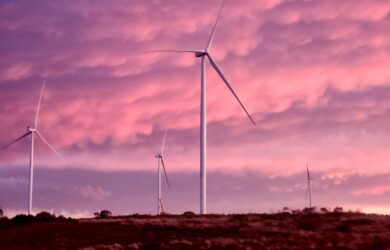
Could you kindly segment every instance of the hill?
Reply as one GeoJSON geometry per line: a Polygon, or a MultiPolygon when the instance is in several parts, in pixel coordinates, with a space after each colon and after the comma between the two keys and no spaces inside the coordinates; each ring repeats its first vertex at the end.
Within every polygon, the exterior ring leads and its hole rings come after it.
{"type": "Polygon", "coordinates": [[[390,249],[390,216],[372,215],[357,213],[290,213],[265,214],[207,215],[203,216],[189,215],[185,216],[173,215],[156,216],[140,215],[124,216],[96,219],[75,219],[55,218],[51,220],[45,217],[36,220],[28,219],[2,219],[0,225],[0,249],[204,249],[208,248],[233,249],[390,249]]]}

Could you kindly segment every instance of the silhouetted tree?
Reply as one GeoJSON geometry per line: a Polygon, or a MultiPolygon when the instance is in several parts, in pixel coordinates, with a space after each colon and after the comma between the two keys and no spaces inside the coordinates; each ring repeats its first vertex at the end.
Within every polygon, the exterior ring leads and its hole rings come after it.
{"type": "Polygon", "coordinates": [[[111,211],[107,210],[102,210],[100,213],[100,218],[107,218],[112,216],[112,215],[111,211]]]}
{"type": "Polygon", "coordinates": [[[112,215],[111,211],[107,210],[102,210],[99,212],[95,212],[94,215],[96,218],[108,218],[112,216],[112,215]]]}
{"type": "Polygon", "coordinates": [[[3,217],[4,213],[1,207],[0,208],[0,217],[3,217]]]}
{"type": "Polygon", "coordinates": [[[343,212],[343,208],[339,206],[337,206],[333,209],[333,213],[342,213],[343,212]]]}
{"type": "Polygon", "coordinates": [[[34,216],[30,215],[20,214],[18,215],[17,215],[11,219],[11,222],[14,223],[18,224],[29,223],[34,222],[35,220],[34,216]]]}
{"type": "Polygon", "coordinates": [[[43,211],[39,213],[35,216],[35,217],[37,221],[46,222],[50,222],[55,220],[55,216],[49,213],[50,212],[43,211]]]}

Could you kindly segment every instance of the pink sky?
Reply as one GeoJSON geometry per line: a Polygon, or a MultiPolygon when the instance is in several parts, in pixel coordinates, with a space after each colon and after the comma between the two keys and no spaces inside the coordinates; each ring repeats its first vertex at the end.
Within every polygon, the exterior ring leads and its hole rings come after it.
{"type": "MultiPolygon", "coordinates": [[[[192,55],[170,54],[137,54],[141,51],[155,49],[197,49],[205,46],[222,1],[188,1],[180,0],[158,1],[96,1],[92,0],[60,1],[7,1],[0,2],[0,145],[4,144],[23,133],[28,125],[32,125],[41,84],[46,79],[47,88],[43,99],[40,120],[40,130],[64,156],[65,162],[58,161],[50,151],[38,142],[37,163],[52,169],[85,169],[91,171],[155,171],[154,153],[159,149],[164,129],[168,128],[166,157],[170,173],[199,173],[199,115],[200,67],[199,60],[192,55]]],[[[390,2],[386,0],[363,0],[285,1],[279,0],[247,1],[227,0],[214,40],[212,51],[217,62],[248,110],[258,123],[254,127],[209,64],[207,73],[208,171],[238,175],[251,172],[272,177],[293,175],[303,172],[307,162],[320,178],[341,178],[353,175],[388,178],[390,147],[390,2]]],[[[365,198],[367,194],[383,195],[383,204],[377,205],[385,210],[390,208],[390,187],[385,183],[374,185],[360,187],[343,186],[341,191],[363,197],[358,201],[354,201],[356,206],[369,207],[370,202],[365,198]]],[[[28,148],[26,141],[0,152],[0,167],[27,166],[28,148]]]]}

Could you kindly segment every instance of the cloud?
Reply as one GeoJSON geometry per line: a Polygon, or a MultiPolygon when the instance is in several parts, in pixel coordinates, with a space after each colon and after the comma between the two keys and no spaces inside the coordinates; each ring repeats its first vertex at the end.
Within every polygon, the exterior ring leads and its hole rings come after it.
{"type": "MultiPolygon", "coordinates": [[[[163,132],[166,127],[170,128],[166,147],[170,170],[174,172],[197,172],[199,148],[199,61],[193,55],[159,54],[137,54],[141,51],[153,49],[185,49],[202,48],[206,43],[218,12],[220,1],[162,1],[146,2],[132,1],[109,3],[89,1],[55,2],[44,0],[37,3],[31,1],[19,2],[5,2],[0,5],[0,36],[6,38],[0,49],[0,143],[4,144],[21,134],[33,120],[41,83],[46,79],[48,83],[42,105],[39,129],[66,158],[66,163],[58,162],[48,149],[37,140],[36,163],[56,168],[78,168],[108,171],[123,170],[151,170],[155,164],[153,154],[159,149],[163,132]]],[[[251,2],[226,1],[211,51],[244,104],[257,120],[257,127],[252,127],[238,104],[209,65],[207,73],[208,131],[208,162],[210,171],[241,172],[245,171],[266,172],[272,175],[288,175],[299,172],[307,161],[320,171],[330,174],[339,172],[381,174],[387,173],[388,138],[387,134],[388,120],[390,72],[387,67],[389,63],[389,2],[384,0],[366,1],[286,1],[272,0],[251,2]]],[[[28,165],[28,142],[24,141],[1,152],[2,164],[28,165]]]]}
{"type": "Polygon", "coordinates": [[[95,187],[91,186],[90,184],[79,189],[79,194],[84,198],[90,199],[101,200],[111,196],[111,194],[110,192],[105,190],[99,186],[95,187]]]}
{"type": "MultiPolygon", "coordinates": [[[[38,165],[35,177],[33,211],[38,212],[43,210],[66,216],[88,217],[93,216],[92,212],[108,209],[115,214],[149,213],[154,214],[156,210],[156,204],[157,180],[156,171],[128,171],[106,172],[75,169],[53,170],[38,165]]],[[[300,172],[291,175],[279,176],[271,176],[267,174],[251,171],[232,173],[210,172],[208,176],[208,209],[210,213],[231,213],[266,212],[281,210],[285,206],[294,209],[300,209],[308,205],[306,198],[306,174],[304,166],[300,172]]],[[[362,190],[374,190],[379,187],[388,187],[389,174],[368,175],[350,174],[345,173],[342,177],[329,176],[326,172],[317,171],[314,167],[310,169],[314,179],[312,183],[312,200],[314,206],[332,208],[336,206],[341,206],[348,210],[372,211],[374,207],[383,209],[374,211],[382,213],[388,213],[388,204],[390,192],[381,192],[374,195],[370,193],[355,193],[362,190]],[[334,181],[343,178],[340,182],[334,181]]],[[[180,214],[188,210],[197,212],[199,207],[199,173],[185,173],[169,172],[171,187],[169,189],[163,181],[162,192],[165,208],[168,212],[180,214]]],[[[6,189],[0,188],[1,206],[8,216],[26,212],[27,204],[27,187],[11,186],[6,189]]],[[[1,168],[1,176],[20,176],[24,169],[20,168],[1,168]]]]}

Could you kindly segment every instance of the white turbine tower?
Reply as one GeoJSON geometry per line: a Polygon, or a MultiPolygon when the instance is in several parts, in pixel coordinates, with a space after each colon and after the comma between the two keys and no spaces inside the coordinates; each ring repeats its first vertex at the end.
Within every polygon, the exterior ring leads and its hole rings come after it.
{"type": "Polygon", "coordinates": [[[225,0],[223,2],[208,42],[204,49],[194,50],[158,50],[142,52],[143,53],[175,52],[182,53],[194,53],[196,57],[201,58],[201,78],[200,119],[200,214],[206,214],[206,136],[206,79],[206,58],[208,59],[211,65],[223,81],[239,103],[253,124],[255,125],[255,122],[242,103],[227,80],[211,55],[210,50],[216,29],[219,19],[221,15],[225,0]]]}
{"type": "Polygon", "coordinates": [[[163,138],[162,145],[160,152],[155,155],[155,159],[156,157],[158,161],[158,183],[157,202],[157,215],[159,215],[162,213],[164,213],[164,209],[162,201],[161,192],[161,165],[162,165],[164,172],[165,176],[168,186],[170,185],[169,182],[165,167],[165,164],[163,158],[163,154],[166,136],[167,130],[166,128],[164,134],[163,138]]]}
{"type": "Polygon", "coordinates": [[[311,210],[312,206],[312,197],[311,186],[311,182],[313,179],[310,175],[308,164],[307,165],[307,196],[309,200],[309,207],[311,210]]]}
{"type": "Polygon", "coordinates": [[[29,186],[28,207],[28,212],[29,216],[32,212],[33,192],[33,179],[34,157],[34,143],[35,135],[36,135],[42,139],[48,146],[59,158],[63,159],[61,156],[51,145],[43,136],[38,130],[38,120],[41,101],[44,90],[45,85],[45,81],[42,86],[42,87],[39,99],[33,127],[28,126],[27,128],[27,132],[11,142],[4,146],[2,149],[4,149],[15,143],[20,140],[30,135],[31,135],[30,157],[29,181],[29,186]]]}

